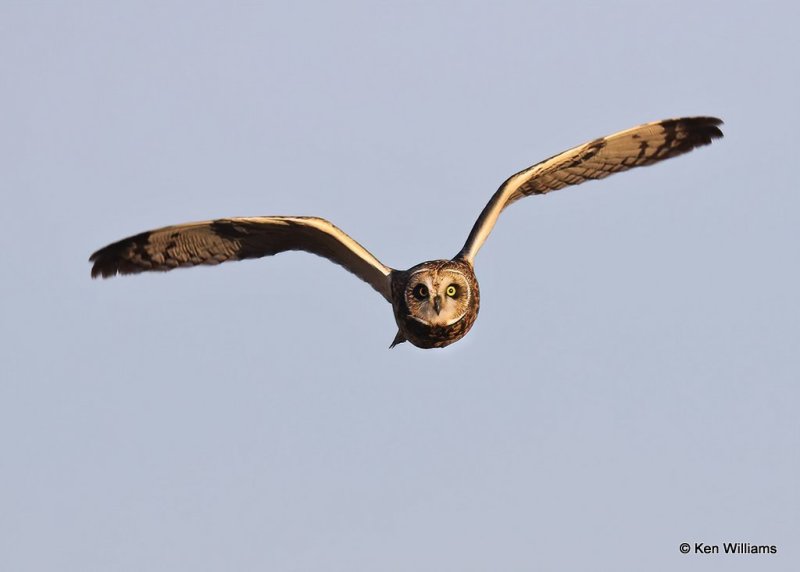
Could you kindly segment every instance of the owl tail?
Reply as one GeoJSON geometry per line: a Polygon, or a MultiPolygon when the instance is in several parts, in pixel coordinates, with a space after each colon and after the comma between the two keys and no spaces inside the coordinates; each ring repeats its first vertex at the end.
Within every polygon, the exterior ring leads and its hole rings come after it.
{"type": "Polygon", "coordinates": [[[391,349],[395,347],[395,346],[399,344],[407,341],[404,335],[403,335],[401,331],[398,331],[398,332],[389,348],[391,349]]]}

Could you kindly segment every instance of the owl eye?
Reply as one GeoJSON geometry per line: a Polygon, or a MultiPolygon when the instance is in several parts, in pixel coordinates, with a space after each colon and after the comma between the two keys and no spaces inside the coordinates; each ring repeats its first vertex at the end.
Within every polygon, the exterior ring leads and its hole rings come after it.
{"type": "Polygon", "coordinates": [[[446,295],[452,298],[455,298],[458,292],[458,290],[456,286],[455,285],[451,285],[446,288],[446,295]]]}
{"type": "Polygon", "coordinates": [[[414,289],[412,293],[418,300],[423,300],[427,298],[429,293],[428,288],[423,284],[418,284],[414,289]]]}

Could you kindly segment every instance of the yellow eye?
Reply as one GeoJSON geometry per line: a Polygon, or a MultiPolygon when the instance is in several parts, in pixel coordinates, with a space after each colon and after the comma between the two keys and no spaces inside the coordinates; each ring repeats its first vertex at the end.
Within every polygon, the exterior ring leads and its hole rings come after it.
{"type": "Polygon", "coordinates": [[[446,288],[446,292],[447,296],[451,297],[455,297],[457,293],[457,289],[455,285],[451,285],[446,288]]]}

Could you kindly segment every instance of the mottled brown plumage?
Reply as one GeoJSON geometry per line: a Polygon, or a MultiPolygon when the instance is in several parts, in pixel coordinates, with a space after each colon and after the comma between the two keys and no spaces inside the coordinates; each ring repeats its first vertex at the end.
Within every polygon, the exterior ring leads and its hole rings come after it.
{"type": "Polygon", "coordinates": [[[383,264],[362,246],[327,220],[314,217],[280,216],[231,218],[176,225],[141,233],[108,245],[91,256],[93,278],[202,265],[213,265],[228,261],[262,257],[293,250],[301,250],[322,256],[342,266],[369,284],[392,305],[399,330],[391,346],[407,341],[421,348],[446,347],[465,336],[476,320],[480,302],[479,290],[473,267],[475,258],[504,208],[523,197],[545,193],[640,166],[646,166],[687,152],[721,137],[721,120],[711,117],[693,117],[652,122],[594,140],[556,155],[509,177],[492,197],[481,213],[462,249],[453,259],[424,262],[406,271],[395,270],[383,264]]]}

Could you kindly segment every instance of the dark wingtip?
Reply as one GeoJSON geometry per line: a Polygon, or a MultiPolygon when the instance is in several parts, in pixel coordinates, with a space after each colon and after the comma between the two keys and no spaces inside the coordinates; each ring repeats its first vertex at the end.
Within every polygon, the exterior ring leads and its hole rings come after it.
{"type": "Polygon", "coordinates": [[[143,270],[129,261],[130,248],[136,245],[146,243],[148,238],[151,233],[149,231],[123,239],[108,245],[96,251],[90,257],[88,261],[94,263],[91,272],[91,278],[110,278],[118,275],[139,273],[143,270]]]}
{"type": "MultiPolygon", "coordinates": [[[[125,259],[116,258],[112,255],[107,255],[103,253],[95,259],[91,271],[91,279],[99,278],[106,279],[111,278],[117,275],[127,275],[142,273],[145,269],[138,266],[125,259]]],[[[90,258],[90,262],[94,259],[90,258]]]]}
{"type": "Polygon", "coordinates": [[[106,279],[121,273],[117,262],[102,256],[102,251],[99,251],[90,257],[89,261],[94,263],[91,270],[91,279],[101,278],[106,279]]]}
{"type": "Polygon", "coordinates": [[[114,243],[94,252],[89,258],[89,262],[93,263],[91,274],[91,279],[102,278],[109,278],[115,276],[120,270],[119,243],[114,243]]]}
{"type": "Polygon", "coordinates": [[[91,278],[95,279],[99,277],[106,278],[116,275],[116,271],[109,268],[106,260],[104,260],[104,252],[107,248],[104,248],[93,253],[89,258],[89,262],[93,263],[91,271],[91,278]]]}
{"type": "Polygon", "coordinates": [[[719,127],[725,123],[722,119],[711,116],[699,116],[697,117],[691,117],[677,120],[686,125],[697,138],[697,144],[702,145],[710,144],[715,139],[723,138],[724,134],[719,127]]]}
{"type": "Polygon", "coordinates": [[[91,278],[94,279],[100,278],[105,279],[113,277],[117,275],[118,273],[116,269],[112,269],[101,267],[96,263],[91,270],[91,278]]]}

